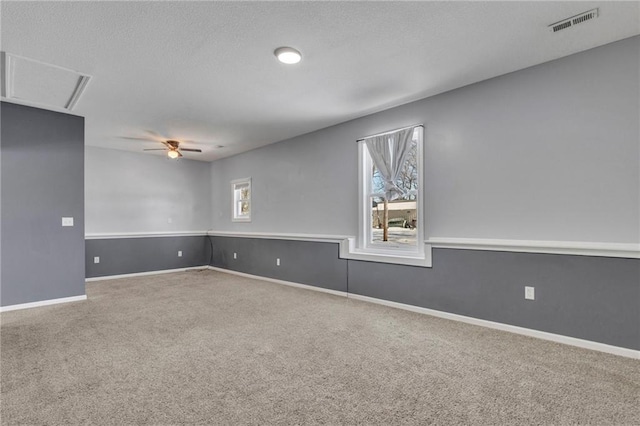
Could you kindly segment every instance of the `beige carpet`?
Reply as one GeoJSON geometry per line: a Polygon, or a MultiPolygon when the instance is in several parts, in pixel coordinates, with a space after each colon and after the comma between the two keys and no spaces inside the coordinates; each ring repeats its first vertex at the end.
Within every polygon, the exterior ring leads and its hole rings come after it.
{"type": "Polygon", "coordinates": [[[640,424],[640,361],[632,360],[334,296],[211,271],[190,272],[89,283],[87,289],[88,301],[5,313],[1,317],[1,421],[3,425],[142,424],[431,424],[512,425],[535,424],[640,424]]]}

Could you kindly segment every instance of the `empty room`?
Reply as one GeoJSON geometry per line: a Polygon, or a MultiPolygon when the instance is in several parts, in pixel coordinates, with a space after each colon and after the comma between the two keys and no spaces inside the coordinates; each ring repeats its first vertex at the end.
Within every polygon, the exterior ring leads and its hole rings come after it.
{"type": "Polygon", "coordinates": [[[170,1],[0,2],[0,424],[5,425],[233,425],[237,424],[640,425],[640,2],[170,1]]]}

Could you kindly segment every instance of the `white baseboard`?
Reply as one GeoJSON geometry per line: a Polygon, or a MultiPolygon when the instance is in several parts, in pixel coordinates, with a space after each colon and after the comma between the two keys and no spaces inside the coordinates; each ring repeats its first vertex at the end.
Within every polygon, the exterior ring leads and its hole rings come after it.
{"type": "Polygon", "coordinates": [[[86,277],[85,282],[91,282],[124,278],[137,277],[152,275],[165,274],[169,273],[184,272],[194,270],[206,269],[208,268],[207,264],[202,266],[191,267],[185,268],[171,269],[150,271],[135,273],[124,274],[103,276],[87,278],[86,277]]]}
{"type": "Polygon", "coordinates": [[[348,297],[348,293],[340,291],[335,290],[327,289],[320,287],[308,285],[276,279],[254,275],[245,273],[217,267],[209,266],[208,269],[230,274],[236,275],[248,278],[271,282],[283,285],[321,292],[343,297],[348,297]]]}
{"type": "Polygon", "coordinates": [[[597,351],[640,360],[640,351],[571,337],[490,321],[426,308],[359,295],[351,293],[332,290],[259,276],[216,267],[209,266],[209,269],[225,273],[306,289],[316,291],[324,292],[335,295],[409,311],[480,326],[541,339],[597,351]]]}
{"type": "Polygon", "coordinates": [[[47,300],[27,303],[5,306],[0,308],[0,312],[6,312],[10,311],[26,309],[51,305],[70,302],[83,301],[87,299],[87,295],[79,295],[81,296],[76,296],[61,298],[47,300]]]}
{"type": "Polygon", "coordinates": [[[640,351],[566,336],[500,323],[431,309],[395,302],[349,293],[348,297],[352,299],[359,300],[414,312],[485,327],[527,336],[555,342],[583,348],[612,354],[635,359],[640,359],[640,351]]]}

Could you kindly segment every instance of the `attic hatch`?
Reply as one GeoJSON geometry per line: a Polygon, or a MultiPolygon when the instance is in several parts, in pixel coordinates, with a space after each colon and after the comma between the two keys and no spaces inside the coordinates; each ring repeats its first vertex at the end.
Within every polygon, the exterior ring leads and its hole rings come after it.
{"type": "Polygon", "coordinates": [[[15,101],[58,110],[72,111],[85,89],[91,77],[73,70],[4,52],[0,52],[1,63],[1,94],[3,98],[15,101]]]}
{"type": "Polygon", "coordinates": [[[593,9],[574,16],[555,23],[548,26],[549,30],[554,33],[594,19],[599,16],[598,9],[593,9]]]}

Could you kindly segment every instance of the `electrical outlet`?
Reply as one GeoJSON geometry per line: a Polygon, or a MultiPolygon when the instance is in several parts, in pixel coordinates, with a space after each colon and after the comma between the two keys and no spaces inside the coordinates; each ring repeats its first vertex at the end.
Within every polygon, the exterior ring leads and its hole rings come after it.
{"type": "Polygon", "coordinates": [[[62,226],[65,227],[73,227],[74,225],[74,218],[72,217],[62,217],[62,226]]]}
{"type": "Polygon", "coordinates": [[[276,261],[276,266],[280,266],[280,258],[277,258],[276,261]]]}
{"type": "Polygon", "coordinates": [[[237,259],[237,253],[234,252],[233,254],[233,258],[236,259],[237,259]]]}
{"type": "Polygon", "coordinates": [[[182,250],[178,251],[178,257],[182,257],[182,251],[180,251],[182,250]]]}
{"type": "Polygon", "coordinates": [[[100,262],[100,258],[99,256],[95,256],[94,259],[94,264],[99,264],[100,262]]]}
{"type": "Polygon", "coordinates": [[[535,287],[525,286],[525,299],[530,300],[535,300],[535,287]]]}

